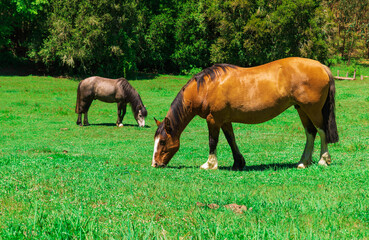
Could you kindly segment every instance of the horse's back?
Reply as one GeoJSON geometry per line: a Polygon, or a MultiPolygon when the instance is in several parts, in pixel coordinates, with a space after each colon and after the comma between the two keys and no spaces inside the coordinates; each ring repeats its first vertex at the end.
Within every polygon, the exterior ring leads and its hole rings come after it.
{"type": "Polygon", "coordinates": [[[261,108],[271,107],[275,105],[279,105],[285,101],[292,105],[294,101],[304,103],[318,101],[322,92],[329,85],[329,77],[323,65],[317,61],[309,59],[299,58],[286,58],[256,67],[248,68],[238,68],[234,70],[230,70],[224,77],[225,78],[221,85],[225,88],[230,101],[247,103],[251,110],[261,108]]]}
{"type": "Polygon", "coordinates": [[[309,104],[324,103],[328,92],[330,78],[329,73],[329,68],[317,61],[309,59],[301,58],[286,58],[285,69],[279,79],[280,82],[283,79],[290,82],[289,90],[290,92],[291,98],[295,103],[304,105],[309,104]]]}
{"type": "Polygon", "coordinates": [[[213,114],[223,117],[227,121],[231,121],[249,123],[257,123],[266,121],[278,115],[292,105],[301,104],[321,103],[322,99],[326,97],[329,77],[322,64],[317,61],[303,58],[286,58],[262,65],[257,67],[245,68],[238,67],[234,68],[230,68],[218,75],[218,79],[212,80],[208,77],[205,84],[208,86],[199,89],[199,95],[203,96],[203,109],[206,109],[213,114]]]}
{"type": "Polygon", "coordinates": [[[112,79],[95,76],[82,80],[81,85],[80,87],[85,96],[92,95],[93,95],[94,99],[97,99],[106,102],[115,102],[117,97],[117,92],[119,92],[118,85],[119,79],[112,79]]]}

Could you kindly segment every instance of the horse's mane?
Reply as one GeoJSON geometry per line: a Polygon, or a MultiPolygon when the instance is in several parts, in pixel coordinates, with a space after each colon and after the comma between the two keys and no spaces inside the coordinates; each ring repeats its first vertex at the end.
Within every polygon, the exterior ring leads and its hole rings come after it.
{"type": "Polygon", "coordinates": [[[181,122],[182,119],[185,112],[185,110],[183,104],[183,92],[185,88],[183,87],[177,95],[176,97],[171,104],[171,108],[174,120],[173,118],[173,120],[177,122],[181,122]]]}
{"type": "Polygon", "coordinates": [[[202,86],[205,82],[205,77],[207,76],[213,81],[223,73],[226,73],[229,68],[237,68],[237,66],[229,64],[216,64],[212,66],[208,68],[207,68],[193,76],[182,88],[179,92],[176,97],[173,101],[170,108],[172,111],[173,120],[177,122],[180,122],[186,113],[186,109],[184,109],[183,102],[183,93],[186,88],[189,84],[191,82],[194,80],[198,83],[197,88],[198,90],[201,84],[202,86]]]}
{"type": "MultiPolygon", "coordinates": [[[[173,119],[170,119],[176,123],[182,122],[182,119],[185,117],[186,111],[185,107],[184,109],[183,98],[183,93],[186,88],[193,79],[190,79],[181,89],[171,104],[171,107],[170,107],[173,119]]],[[[163,131],[164,127],[164,124],[162,124],[157,130],[155,136],[159,133],[163,131]]],[[[172,129],[175,131],[178,129],[172,129]]]]}
{"type": "Polygon", "coordinates": [[[223,73],[226,73],[229,68],[237,68],[238,66],[230,64],[216,64],[212,66],[208,68],[207,68],[193,76],[192,79],[196,81],[198,85],[197,84],[198,88],[205,83],[205,78],[206,76],[210,78],[211,81],[215,80],[218,77],[223,73]]]}
{"type": "Polygon", "coordinates": [[[138,93],[128,81],[124,78],[119,78],[118,80],[120,83],[127,97],[127,99],[130,103],[132,108],[132,111],[137,114],[137,113],[140,109],[142,112],[142,114],[145,118],[147,115],[147,111],[138,93]],[[138,108],[142,105],[142,109],[138,108]]]}

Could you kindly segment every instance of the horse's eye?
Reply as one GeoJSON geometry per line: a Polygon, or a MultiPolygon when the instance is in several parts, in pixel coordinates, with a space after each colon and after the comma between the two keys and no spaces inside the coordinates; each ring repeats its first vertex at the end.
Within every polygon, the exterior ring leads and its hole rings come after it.
{"type": "Polygon", "coordinates": [[[159,144],[161,145],[165,145],[166,144],[165,140],[160,140],[159,144]]]}

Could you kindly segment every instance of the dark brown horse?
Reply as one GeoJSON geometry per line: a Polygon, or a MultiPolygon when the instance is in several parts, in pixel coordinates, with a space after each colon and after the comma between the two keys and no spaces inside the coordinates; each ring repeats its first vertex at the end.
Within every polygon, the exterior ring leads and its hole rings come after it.
{"type": "Polygon", "coordinates": [[[191,120],[197,115],[207,120],[209,134],[209,159],[200,167],[206,169],[217,169],[218,165],[216,151],[220,129],[222,130],[232,150],[234,161],[232,170],[241,170],[245,165],[245,161],[236,144],[231,122],[255,124],[267,121],[277,116],[291,106],[295,106],[305,129],[306,137],[306,145],[300,161],[297,165],[298,168],[304,168],[312,164],[312,156],[315,137],[318,132],[321,139],[320,165],[327,165],[331,163],[331,158],[328,152],[328,143],[334,143],[338,141],[338,137],[334,111],[335,107],[335,83],[329,68],[314,60],[299,58],[286,58],[257,67],[243,68],[232,65],[224,64],[215,65],[202,71],[196,75],[183,87],[174,100],[163,122],[156,121],[158,128],[155,134],[155,143],[152,163],[152,167],[165,167],[180,147],[180,135],[191,120]]]}
{"type": "Polygon", "coordinates": [[[77,125],[82,126],[82,114],[84,114],[84,125],[89,125],[87,113],[93,100],[99,99],[98,100],[109,103],[117,102],[118,113],[117,111],[118,118],[116,124],[117,126],[122,127],[123,126],[122,122],[126,112],[126,107],[128,103],[130,103],[135,119],[140,127],[145,127],[145,117],[147,116],[147,112],[137,91],[131,86],[127,80],[123,78],[117,79],[109,79],[95,76],[83,80],[79,83],[77,91],[77,99],[75,112],[78,114],[77,125]]]}

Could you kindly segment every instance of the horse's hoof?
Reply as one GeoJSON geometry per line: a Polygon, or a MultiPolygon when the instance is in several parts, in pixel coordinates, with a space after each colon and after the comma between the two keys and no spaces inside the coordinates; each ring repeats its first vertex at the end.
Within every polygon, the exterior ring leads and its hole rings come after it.
{"type": "Polygon", "coordinates": [[[236,164],[235,162],[234,164],[231,169],[233,170],[231,171],[242,171],[244,168],[246,164],[245,165],[245,161],[242,157],[242,160],[238,163],[236,164]]]}
{"type": "Polygon", "coordinates": [[[304,163],[299,163],[297,166],[297,169],[304,169],[308,167],[303,164],[304,163]]]}
{"type": "Polygon", "coordinates": [[[323,166],[327,166],[331,164],[331,158],[328,152],[324,153],[321,157],[321,158],[318,163],[319,165],[323,166]]]}
{"type": "Polygon", "coordinates": [[[318,165],[323,166],[328,166],[327,162],[323,159],[320,159],[318,163],[318,165]]]}
{"type": "Polygon", "coordinates": [[[217,170],[218,169],[218,165],[217,164],[212,166],[208,166],[210,165],[206,162],[206,163],[200,166],[200,169],[211,170],[217,170]]]}
{"type": "Polygon", "coordinates": [[[233,165],[231,169],[233,171],[242,171],[245,166],[245,164],[241,164],[243,165],[233,165]]]}
{"type": "Polygon", "coordinates": [[[238,167],[232,166],[231,170],[234,171],[242,171],[243,169],[243,167],[236,166],[238,167]]]}

